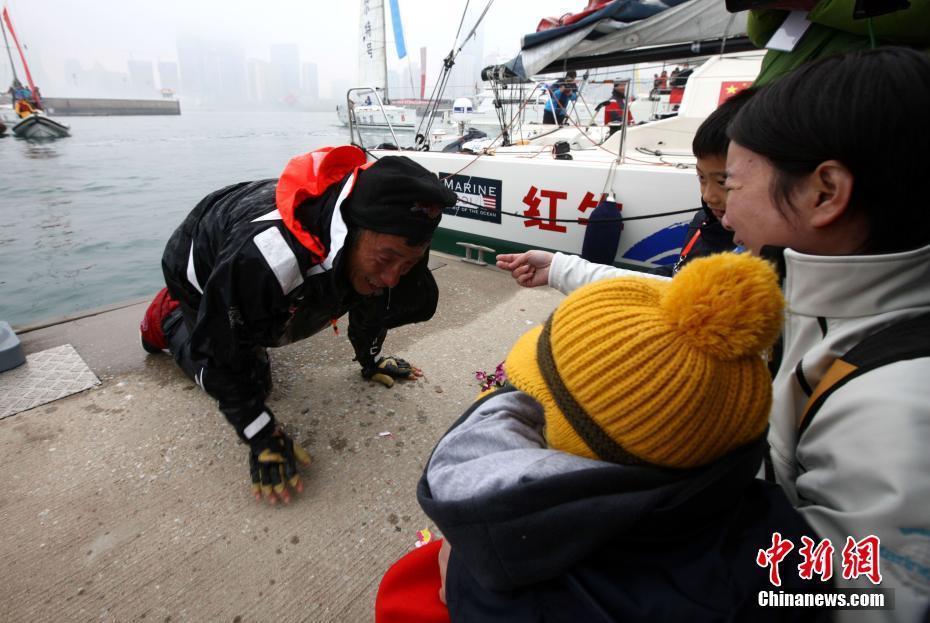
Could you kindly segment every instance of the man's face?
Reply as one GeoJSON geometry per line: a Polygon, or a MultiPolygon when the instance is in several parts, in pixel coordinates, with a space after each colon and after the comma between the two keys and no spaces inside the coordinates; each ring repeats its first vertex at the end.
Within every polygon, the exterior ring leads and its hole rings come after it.
{"type": "Polygon", "coordinates": [[[428,244],[417,246],[408,246],[404,237],[395,235],[362,230],[354,246],[349,252],[347,268],[347,275],[354,290],[361,295],[369,296],[381,289],[395,287],[402,276],[409,272],[421,259],[428,248],[428,244]]]}

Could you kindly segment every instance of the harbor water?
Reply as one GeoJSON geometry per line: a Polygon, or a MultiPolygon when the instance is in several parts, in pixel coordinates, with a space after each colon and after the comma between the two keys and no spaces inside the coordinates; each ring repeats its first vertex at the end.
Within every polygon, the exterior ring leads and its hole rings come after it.
{"type": "Polygon", "coordinates": [[[290,157],[315,148],[348,141],[348,129],[338,125],[335,113],[259,112],[184,112],[181,116],[135,117],[69,117],[60,119],[72,127],[72,137],[53,141],[31,142],[7,135],[0,140],[0,319],[20,326],[151,295],[163,285],[159,260],[167,238],[198,201],[209,192],[234,182],[278,176],[290,157]]]}

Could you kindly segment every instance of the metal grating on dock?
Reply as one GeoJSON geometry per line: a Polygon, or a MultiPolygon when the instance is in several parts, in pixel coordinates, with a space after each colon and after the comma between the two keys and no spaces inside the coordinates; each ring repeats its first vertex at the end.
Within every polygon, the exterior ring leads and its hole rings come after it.
{"type": "Polygon", "coordinates": [[[100,384],[101,383],[70,343],[33,354],[27,355],[25,364],[0,374],[0,419],[62,398],[100,384]]]}

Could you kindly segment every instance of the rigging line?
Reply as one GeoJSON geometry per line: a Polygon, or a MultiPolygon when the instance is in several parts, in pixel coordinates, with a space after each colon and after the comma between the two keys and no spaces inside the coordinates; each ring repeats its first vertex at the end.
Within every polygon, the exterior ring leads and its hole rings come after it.
{"type": "MultiPolygon", "coordinates": [[[[453,46],[453,48],[444,60],[443,77],[441,80],[442,86],[439,92],[440,98],[444,91],[451,73],[451,68],[454,64],[456,58],[466,44],[472,37],[493,3],[494,0],[489,0],[487,4],[473,27],[462,41],[457,50],[454,48],[458,43],[458,38],[467,12],[468,6],[470,0],[467,0],[453,46]]],[[[435,100],[435,109],[430,115],[425,128],[424,135],[429,133],[435,116],[435,112],[438,111],[438,96],[435,100]]],[[[423,125],[418,125],[418,135],[420,131],[423,125]]],[[[424,143],[428,142],[424,137],[424,143]]],[[[431,97],[431,104],[434,100],[431,97]]]]}
{"type": "Polygon", "coordinates": [[[466,2],[458,28],[455,37],[453,41],[453,50],[458,41],[459,36],[467,13],[468,7],[470,3],[470,0],[466,0],[466,2]]]}
{"type": "MultiPolygon", "coordinates": [[[[530,100],[536,92],[536,90],[540,88],[539,85],[536,85],[531,93],[529,97],[522,99],[521,103],[516,113],[511,117],[510,122],[507,126],[507,130],[511,130],[515,121],[519,118],[523,116],[524,111],[530,100]]],[[[546,134],[539,135],[540,137],[552,132],[547,132],[546,134]]],[[[521,128],[522,130],[522,123],[521,128]]]]}
{"type": "Polygon", "coordinates": [[[494,1],[495,0],[489,0],[486,6],[479,17],[469,33],[463,40],[461,45],[456,53],[456,57],[467,42],[469,40],[473,37],[478,27],[484,18],[494,1]]]}
{"type": "Polygon", "coordinates": [[[429,133],[433,122],[438,112],[439,100],[447,85],[451,74],[451,68],[454,64],[454,54],[451,50],[443,62],[443,68],[439,79],[435,85],[426,112],[417,129],[417,134],[423,136],[423,142],[428,145],[427,139],[425,135],[429,133]],[[422,134],[420,131],[426,122],[425,130],[422,134]]]}
{"type": "Polygon", "coordinates": [[[4,43],[8,53],[11,70],[14,79],[17,83],[19,82],[18,78],[16,74],[15,64],[14,64],[10,46],[7,39],[5,26],[3,26],[2,19],[0,19],[0,31],[2,31],[4,43]]]}

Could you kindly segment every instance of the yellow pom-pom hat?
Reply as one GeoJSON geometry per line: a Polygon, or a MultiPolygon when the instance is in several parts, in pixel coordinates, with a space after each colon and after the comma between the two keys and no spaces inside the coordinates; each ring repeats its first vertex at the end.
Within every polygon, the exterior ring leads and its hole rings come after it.
{"type": "Polygon", "coordinates": [[[642,278],[609,279],[585,286],[565,298],[543,327],[532,329],[518,340],[504,363],[509,382],[538,400],[545,409],[546,437],[549,447],[582,456],[626,464],[645,464],[673,468],[690,468],[706,465],[734,449],[758,439],[766,429],[771,402],[771,379],[763,355],[775,342],[781,327],[783,301],[776,273],[767,261],[747,255],[726,253],[694,260],[670,281],[642,278]]]}

